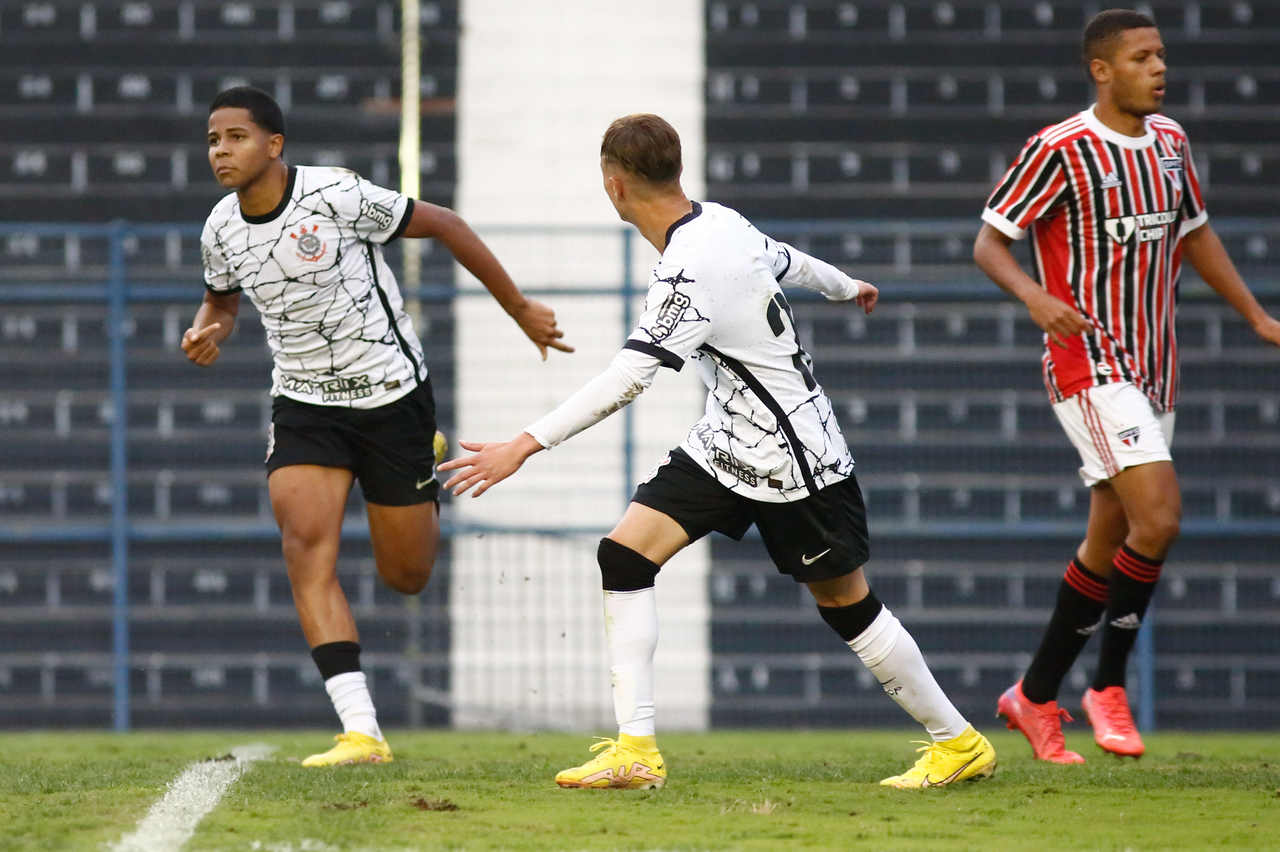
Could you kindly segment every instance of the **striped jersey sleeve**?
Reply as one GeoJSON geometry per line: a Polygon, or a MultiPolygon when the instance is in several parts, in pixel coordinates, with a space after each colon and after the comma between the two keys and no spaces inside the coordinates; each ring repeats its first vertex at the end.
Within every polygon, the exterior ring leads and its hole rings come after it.
{"type": "Polygon", "coordinates": [[[1023,239],[1031,223],[1047,214],[1063,200],[1068,187],[1061,154],[1044,139],[1042,131],[1029,139],[1016,159],[989,197],[981,218],[1012,239],[1023,239]]]}

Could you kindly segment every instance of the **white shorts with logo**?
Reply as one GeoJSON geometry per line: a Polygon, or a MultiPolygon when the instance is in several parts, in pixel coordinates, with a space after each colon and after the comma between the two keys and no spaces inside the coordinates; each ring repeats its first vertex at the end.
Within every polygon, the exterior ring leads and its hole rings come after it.
{"type": "Polygon", "coordinates": [[[1157,414],[1146,395],[1130,382],[1119,382],[1086,389],[1062,402],[1053,404],[1053,410],[1083,461],[1079,473],[1085,485],[1091,487],[1114,476],[1126,468],[1156,461],[1171,460],[1170,449],[1173,437],[1175,412],[1157,414]]]}

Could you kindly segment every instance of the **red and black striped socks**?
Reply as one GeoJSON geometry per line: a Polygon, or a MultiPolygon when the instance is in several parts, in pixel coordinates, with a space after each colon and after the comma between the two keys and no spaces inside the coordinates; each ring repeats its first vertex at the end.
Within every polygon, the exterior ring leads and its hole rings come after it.
{"type": "Polygon", "coordinates": [[[1092,573],[1076,558],[1068,566],[1059,588],[1056,605],[1039,647],[1023,678],[1022,689],[1027,699],[1035,703],[1042,703],[1056,699],[1061,682],[1090,637],[1096,630],[1107,606],[1108,596],[1108,580],[1092,573]]]}
{"type": "Polygon", "coordinates": [[[1126,545],[1122,545],[1115,554],[1098,668],[1092,686],[1095,690],[1124,685],[1126,664],[1144,616],[1155,590],[1163,562],[1141,555],[1126,545]]]}

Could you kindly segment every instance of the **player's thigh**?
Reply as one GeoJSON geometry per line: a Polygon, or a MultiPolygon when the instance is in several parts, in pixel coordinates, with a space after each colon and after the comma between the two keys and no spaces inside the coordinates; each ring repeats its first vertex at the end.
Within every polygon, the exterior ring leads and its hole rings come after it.
{"type": "Polygon", "coordinates": [[[286,547],[309,547],[327,546],[335,549],[339,539],[346,502],[354,477],[350,470],[313,464],[293,464],[276,468],[268,475],[268,491],[274,515],[285,539],[286,547]]]}
{"type": "Polygon", "coordinates": [[[717,531],[739,540],[751,524],[748,502],[718,482],[679,448],[669,452],[645,480],[639,484],[623,518],[608,537],[661,565],[680,549],[712,531],[717,531]]]}
{"type": "MultiPolygon", "coordinates": [[[[779,571],[807,584],[837,581],[857,571],[868,561],[870,553],[865,504],[855,477],[851,476],[829,486],[804,499],[788,503],[753,503],[755,520],[768,551],[779,571]]],[[[845,584],[858,584],[857,578],[849,577],[845,584]]]]}
{"type": "Polygon", "coordinates": [[[1053,406],[1054,413],[1081,458],[1080,477],[1087,487],[1111,480],[1125,470],[1157,462],[1170,462],[1174,417],[1173,413],[1157,414],[1145,394],[1130,382],[1119,382],[1086,389],[1053,406]]]}
{"type": "Polygon", "coordinates": [[[1177,527],[1181,517],[1181,498],[1178,480],[1172,461],[1156,461],[1127,468],[1111,478],[1110,484],[1122,504],[1131,529],[1135,527],[1177,527]]]}
{"type": "Polygon", "coordinates": [[[620,520],[608,534],[608,538],[636,552],[658,565],[662,565],[690,542],[690,538],[683,527],[674,519],[666,514],[641,503],[631,502],[620,520]]]}
{"type": "Polygon", "coordinates": [[[429,574],[437,555],[440,536],[439,504],[433,501],[409,505],[397,506],[367,503],[366,510],[369,523],[371,544],[379,571],[384,576],[408,573],[429,574]]]}

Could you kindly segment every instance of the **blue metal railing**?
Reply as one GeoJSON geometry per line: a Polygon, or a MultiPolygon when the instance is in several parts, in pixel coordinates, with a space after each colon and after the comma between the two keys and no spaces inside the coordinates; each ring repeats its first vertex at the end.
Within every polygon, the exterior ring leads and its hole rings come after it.
{"type": "MultiPolygon", "coordinates": [[[[129,564],[129,549],[132,542],[213,540],[231,534],[248,539],[270,539],[279,534],[273,524],[259,522],[194,524],[134,523],[128,514],[128,387],[126,340],[130,303],[192,299],[193,285],[131,282],[124,245],[128,238],[168,235],[199,236],[198,225],[139,225],[118,222],[102,225],[0,224],[0,236],[11,234],[108,239],[106,279],[100,283],[68,282],[36,284],[0,283],[0,304],[100,302],[106,306],[109,361],[109,395],[114,413],[110,425],[111,513],[109,523],[69,524],[40,529],[0,524],[0,535],[12,542],[110,542],[113,589],[112,608],[113,727],[123,731],[130,727],[129,564]]],[[[1020,536],[1067,536],[1079,534],[1079,524],[1072,522],[877,524],[877,534],[908,536],[959,536],[998,539],[1020,536]]],[[[612,225],[606,228],[554,229],[557,234],[580,232],[618,235],[621,243],[620,285],[609,287],[528,287],[530,295],[598,295],[620,297],[622,328],[629,329],[634,321],[634,230],[612,225]]],[[[931,229],[960,228],[953,219],[934,222],[768,223],[765,229],[794,234],[828,233],[841,228],[862,233],[929,233],[931,229]]],[[[1136,656],[1140,725],[1149,731],[1155,725],[1155,661],[1152,610],[1139,633],[1136,656]]],[[[1181,528],[1185,538],[1213,537],[1280,536],[1280,524],[1268,521],[1215,522],[1188,519],[1181,528]]],[[[894,294],[901,299],[1002,299],[993,286],[963,283],[945,285],[894,285],[894,294]]],[[[625,503],[634,477],[634,417],[630,407],[624,410],[623,460],[625,503]]],[[[405,292],[406,299],[446,300],[458,294],[451,286],[429,285],[405,292]]],[[[556,535],[599,534],[600,529],[557,528],[520,530],[556,535]]],[[[451,535],[488,531],[488,527],[445,523],[444,533],[451,535]]],[[[492,230],[505,233],[548,233],[547,227],[517,226],[492,230]]],[[[1264,294],[1280,293],[1275,281],[1253,289],[1264,294]]],[[[351,533],[364,528],[364,521],[347,521],[351,533]]]]}

